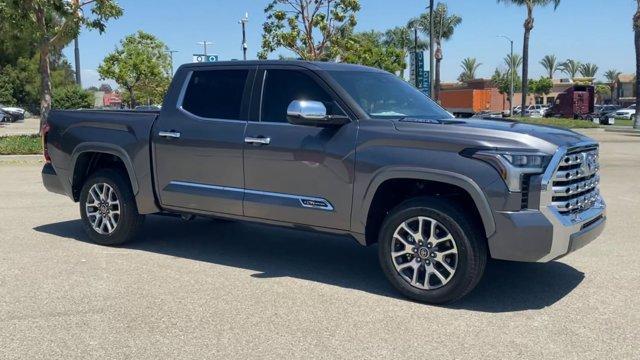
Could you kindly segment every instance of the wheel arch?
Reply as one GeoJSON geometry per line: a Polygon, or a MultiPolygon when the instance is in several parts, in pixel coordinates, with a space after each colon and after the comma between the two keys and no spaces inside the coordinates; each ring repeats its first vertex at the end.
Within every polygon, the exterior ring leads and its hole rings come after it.
{"type": "Polygon", "coordinates": [[[71,157],[71,166],[72,172],[71,176],[72,194],[74,200],[78,201],[79,189],[88,175],[86,172],[99,157],[105,155],[110,155],[116,158],[123,166],[130,183],[134,196],[138,194],[139,186],[133,164],[129,156],[124,149],[112,144],[92,142],[78,145],[74,150],[71,157]]]}
{"type": "Polygon", "coordinates": [[[375,233],[376,227],[374,213],[376,205],[375,200],[380,198],[382,192],[386,191],[386,184],[405,181],[412,182],[419,182],[436,186],[440,190],[450,190],[459,191],[461,195],[466,196],[473,204],[485,233],[486,237],[492,235],[496,230],[495,221],[489,203],[479,185],[471,179],[463,175],[441,170],[417,168],[396,168],[382,170],[378,175],[374,176],[366,190],[360,211],[361,222],[364,224],[365,236],[357,239],[367,245],[374,243],[377,239],[375,233]]]}

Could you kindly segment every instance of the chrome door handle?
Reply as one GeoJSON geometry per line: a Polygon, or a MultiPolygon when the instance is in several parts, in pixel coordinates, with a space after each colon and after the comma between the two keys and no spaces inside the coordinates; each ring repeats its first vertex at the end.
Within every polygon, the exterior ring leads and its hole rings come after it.
{"type": "Polygon", "coordinates": [[[245,137],[245,143],[249,144],[260,145],[269,145],[271,140],[269,137],[245,137]]]}
{"type": "Polygon", "coordinates": [[[158,135],[161,137],[170,138],[180,138],[181,134],[179,132],[167,131],[160,131],[158,135]]]}

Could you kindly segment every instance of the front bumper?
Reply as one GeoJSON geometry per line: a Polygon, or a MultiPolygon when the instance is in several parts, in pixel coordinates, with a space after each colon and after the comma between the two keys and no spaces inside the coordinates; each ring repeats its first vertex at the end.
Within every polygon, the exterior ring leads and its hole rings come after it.
{"type": "Polygon", "coordinates": [[[606,206],[601,197],[592,208],[573,217],[567,217],[555,214],[552,208],[544,210],[528,210],[513,212],[498,212],[494,214],[497,230],[488,240],[492,258],[504,260],[531,262],[547,262],[564,256],[585,246],[594,240],[603,232],[606,222],[606,206]]]}

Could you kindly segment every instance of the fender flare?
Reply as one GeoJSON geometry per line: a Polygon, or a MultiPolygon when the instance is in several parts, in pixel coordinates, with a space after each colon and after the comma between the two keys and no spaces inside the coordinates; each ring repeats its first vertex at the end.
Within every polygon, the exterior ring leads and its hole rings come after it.
{"type": "Polygon", "coordinates": [[[87,142],[79,145],[73,150],[71,158],[71,164],[70,183],[73,184],[73,179],[76,169],[76,165],[78,158],[81,154],[89,152],[104,153],[116,156],[123,162],[127,170],[134,195],[137,195],[139,190],[139,186],[132,161],[126,151],[120,147],[109,143],[93,142],[87,142]]]}
{"type": "Polygon", "coordinates": [[[374,175],[365,193],[361,211],[364,216],[365,224],[369,214],[371,204],[376,193],[380,185],[388,180],[395,179],[410,179],[431,181],[444,183],[460,187],[470,195],[475,204],[484,226],[487,238],[491,236],[496,230],[495,221],[488,201],[482,190],[477,183],[470,178],[460,174],[442,170],[408,167],[381,168],[376,175],[374,175]]]}

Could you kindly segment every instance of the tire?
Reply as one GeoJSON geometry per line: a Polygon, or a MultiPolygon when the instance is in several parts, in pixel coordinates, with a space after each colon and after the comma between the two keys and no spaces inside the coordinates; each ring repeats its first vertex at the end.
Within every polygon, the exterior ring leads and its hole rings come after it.
{"type": "MultiPolygon", "coordinates": [[[[482,228],[473,217],[453,201],[435,197],[422,197],[405,201],[392,210],[384,220],[379,234],[378,245],[379,261],[385,276],[398,291],[410,299],[425,303],[442,304],[453,302],[465,296],[476,287],[482,277],[487,260],[487,244],[482,228]],[[423,220],[423,240],[422,245],[417,244],[417,235],[415,242],[420,251],[392,257],[392,246],[400,253],[409,248],[394,235],[398,234],[403,237],[404,230],[400,230],[401,224],[407,224],[408,220],[417,218],[423,220]],[[418,283],[422,280],[423,284],[412,284],[411,274],[407,274],[407,268],[403,274],[397,268],[399,261],[409,261],[412,255],[414,266],[418,260],[422,265],[417,279],[418,283]],[[435,228],[436,238],[426,235],[424,224],[431,225],[432,221],[426,220],[432,220],[438,223],[435,228]],[[447,282],[443,281],[434,271],[438,271],[443,278],[447,276],[447,282]],[[435,242],[440,242],[429,250],[425,247],[435,242]],[[454,268],[453,272],[448,272],[444,266],[446,261],[448,268],[454,268]],[[457,254],[441,255],[451,251],[454,248],[457,254]],[[443,235],[448,232],[452,239],[447,241],[448,237],[443,235]],[[424,257],[425,248],[428,254],[424,257]],[[427,262],[431,267],[427,269],[427,262]],[[400,250],[396,248],[400,244],[400,250]]],[[[410,228],[416,223],[408,222],[410,228]]],[[[417,230],[415,226],[411,230],[417,230]]]]}
{"type": "Polygon", "coordinates": [[[121,171],[114,169],[101,169],[89,176],[82,188],[79,201],[79,206],[83,227],[89,238],[95,243],[101,245],[114,246],[123,244],[135,238],[144,220],[144,216],[139,214],[129,181],[121,171]],[[102,209],[97,206],[88,206],[88,202],[95,202],[96,197],[103,201],[107,199],[95,194],[100,195],[100,189],[111,188],[112,194],[108,200],[116,200],[118,204],[109,205],[102,209]],[[100,231],[95,228],[98,224],[101,228],[100,231]],[[105,217],[101,216],[103,210],[105,210],[105,217]],[[96,217],[88,212],[97,213],[96,217]],[[93,195],[89,194],[94,189],[93,195]],[[107,221],[108,217],[112,221],[107,221]],[[97,219],[102,217],[102,220],[97,219]]]}

